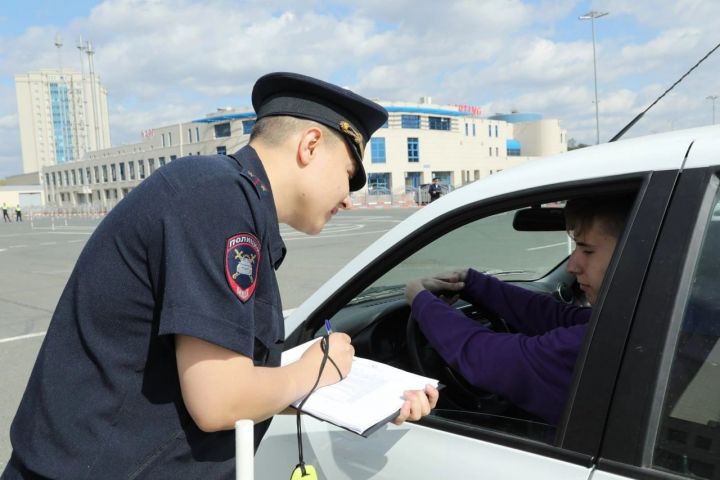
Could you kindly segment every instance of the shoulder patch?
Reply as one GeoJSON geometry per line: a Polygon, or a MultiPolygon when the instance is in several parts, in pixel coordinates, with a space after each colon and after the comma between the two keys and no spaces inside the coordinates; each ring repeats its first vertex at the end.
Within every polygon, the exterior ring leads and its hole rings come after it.
{"type": "Polygon", "coordinates": [[[252,296],[255,290],[260,262],[261,244],[255,235],[248,233],[238,233],[229,238],[226,243],[225,260],[225,273],[228,284],[234,294],[244,303],[252,296]]]}

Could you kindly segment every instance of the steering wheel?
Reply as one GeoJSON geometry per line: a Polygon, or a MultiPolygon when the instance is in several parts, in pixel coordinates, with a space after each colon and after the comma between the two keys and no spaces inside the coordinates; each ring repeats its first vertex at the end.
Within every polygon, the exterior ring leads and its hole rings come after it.
{"type": "MultiPolygon", "coordinates": [[[[419,327],[411,311],[408,318],[406,330],[406,340],[409,360],[415,371],[421,375],[436,378],[447,386],[447,391],[445,395],[449,396],[453,402],[467,408],[479,410],[489,413],[501,413],[509,407],[509,403],[493,393],[485,391],[472,385],[458,372],[445,362],[442,358],[431,346],[419,327]]],[[[490,322],[493,331],[508,331],[507,325],[499,316],[485,309],[480,309],[482,318],[490,322]]]]}

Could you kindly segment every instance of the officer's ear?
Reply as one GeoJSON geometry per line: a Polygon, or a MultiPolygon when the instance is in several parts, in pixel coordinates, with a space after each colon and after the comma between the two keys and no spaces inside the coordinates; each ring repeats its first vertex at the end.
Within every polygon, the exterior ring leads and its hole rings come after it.
{"type": "Polygon", "coordinates": [[[323,137],[322,131],[316,127],[309,127],[302,133],[298,147],[298,160],[302,166],[306,166],[314,159],[317,154],[317,150],[323,137]]]}

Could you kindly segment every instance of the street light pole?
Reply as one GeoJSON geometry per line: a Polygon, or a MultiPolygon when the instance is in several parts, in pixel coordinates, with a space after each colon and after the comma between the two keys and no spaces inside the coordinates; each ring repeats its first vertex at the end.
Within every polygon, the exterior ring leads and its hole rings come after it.
{"type": "Polygon", "coordinates": [[[705,98],[707,99],[712,100],[712,123],[714,126],[715,122],[715,101],[719,98],[718,95],[710,95],[705,98]]]}
{"type": "Polygon", "coordinates": [[[579,17],[579,20],[590,20],[591,22],[593,53],[594,79],[595,104],[596,122],[596,144],[599,144],[599,108],[598,104],[597,81],[596,52],[595,42],[594,19],[608,15],[608,12],[603,12],[591,11],[579,17]]]}

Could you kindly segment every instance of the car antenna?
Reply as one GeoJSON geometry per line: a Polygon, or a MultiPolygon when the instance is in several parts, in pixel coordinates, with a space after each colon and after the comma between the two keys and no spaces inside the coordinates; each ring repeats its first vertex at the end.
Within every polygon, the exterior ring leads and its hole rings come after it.
{"type": "Polygon", "coordinates": [[[619,139],[643,117],[645,113],[657,103],[686,77],[713,53],[720,47],[720,43],[719,43],[703,57],[691,68],[671,86],[643,111],[639,114],[612,138],[607,143],[613,142],[619,139]]]}

